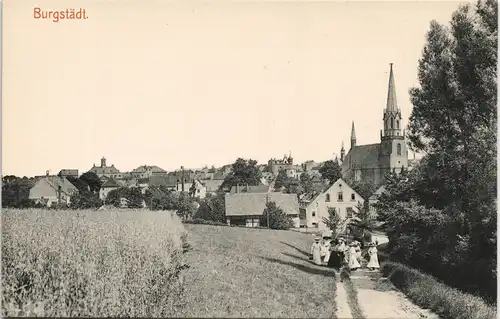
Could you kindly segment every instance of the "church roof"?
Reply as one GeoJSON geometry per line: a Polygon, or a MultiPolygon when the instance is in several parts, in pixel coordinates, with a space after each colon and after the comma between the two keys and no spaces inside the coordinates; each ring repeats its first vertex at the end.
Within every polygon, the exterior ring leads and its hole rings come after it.
{"type": "Polygon", "coordinates": [[[367,145],[363,145],[355,146],[350,150],[342,164],[342,166],[348,167],[351,161],[351,166],[360,165],[365,168],[375,168],[379,167],[379,162],[380,144],[371,144],[367,145]]]}

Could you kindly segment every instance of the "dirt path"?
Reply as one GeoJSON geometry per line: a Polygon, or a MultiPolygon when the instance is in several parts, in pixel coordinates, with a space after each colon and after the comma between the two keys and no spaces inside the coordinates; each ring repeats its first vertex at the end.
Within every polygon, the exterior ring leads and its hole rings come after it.
{"type": "Polygon", "coordinates": [[[425,310],[413,304],[404,294],[397,290],[387,278],[383,278],[379,272],[371,272],[367,270],[359,270],[351,273],[351,280],[357,291],[357,296],[359,305],[364,316],[367,319],[375,318],[380,319],[392,319],[396,318],[401,319],[440,319],[437,315],[428,310],[425,310]]]}

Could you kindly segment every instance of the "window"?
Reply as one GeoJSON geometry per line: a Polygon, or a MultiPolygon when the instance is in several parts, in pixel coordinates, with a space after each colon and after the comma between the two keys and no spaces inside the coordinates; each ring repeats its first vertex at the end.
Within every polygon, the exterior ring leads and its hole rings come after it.
{"type": "Polygon", "coordinates": [[[355,193],[351,194],[351,201],[355,201],[355,194],[353,194],[355,193]]]}
{"type": "Polygon", "coordinates": [[[200,193],[200,189],[197,189],[197,193],[200,193]]]}
{"type": "Polygon", "coordinates": [[[326,200],[324,201],[329,202],[330,202],[330,194],[326,194],[326,200]]]}
{"type": "Polygon", "coordinates": [[[318,223],[312,223],[312,225],[314,228],[318,228],[318,223]]]}
{"type": "Polygon", "coordinates": [[[348,207],[346,210],[347,216],[345,217],[350,218],[354,217],[353,216],[354,211],[353,210],[351,207],[348,207]]]}
{"type": "Polygon", "coordinates": [[[399,142],[397,145],[397,155],[401,155],[401,145],[399,142]]]}
{"type": "Polygon", "coordinates": [[[400,124],[399,120],[397,120],[396,125],[397,125],[397,129],[400,129],[400,124]]]}
{"type": "Polygon", "coordinates": [[[395,128],[394,127],[394,120],[395,119],[391,118],[391,129],[395,128]]]}
{"type": "Polygon", "coordinates": [[[343,202],[343,194],[344,193],[340,192],[338,194],[338,202],[343,202]]]}
{"type": "Polygon", "coordinates": [[[315,217],[316,216],[316,212],[314,210],[312,213],[312,217],[315,217]]]}

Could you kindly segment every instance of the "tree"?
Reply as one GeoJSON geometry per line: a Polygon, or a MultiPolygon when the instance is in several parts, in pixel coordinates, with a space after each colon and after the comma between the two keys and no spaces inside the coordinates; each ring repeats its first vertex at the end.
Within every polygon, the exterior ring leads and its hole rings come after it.
{"type": "Polygon", "coordinates": [[[340,178],[342,177],[342,173],[338,160],[329,160],[325,162],[324,162],[322,166],[320,167],[319,171],[323,179],[327,179],[329,181],[330,185],[334,183],[340,178]]]}
{"type": "Polygon", "coordinates": [[[306,173],[302,173],[300,176],[300,182],[304,193],[309,193],[313,191],[313,182],[310,176],[306,173]]]}
{"type": "Polygon", "coordinates": [[[66,177],[66,179],[76,187],[80,193],[84,193],[90,191],[90,187],[89,186],[85,181],[80,178],[71,176],[66,177]]]}
{"type": "Polygon", "coordinates": [[[261,219],[261,225],[267,227],[271,229],[275,229],[286,230],[293,227],[294,223],[291,217],[284,212],[281,208],[277,206],[275,202],[269,201],[266,205],[266,207],[263,212],[261,219]],[[267,222],[269,216],[269,226],[267,222]]]}
{"type": "Polygon", "coordinates": [[[328,217],[323,217],[322,220],[325,224],[332,232],[332,239],[336,239],[341,236],[344,231],[345,230],[348,223],[348,219],[343,219],[338,213],[334,207],[329,207],[328,210],[328,217]]]}
{"type": "Polygon", "coordinates": [[[121,188],[114,189],[110,191],[107,195],[105,199],[105,204],[110,205],[112,205],[116,207],[121,207],[121,198],[127,198],[129,193],[129,189],[126,187],[119,187],[121,188]]]}
{"type": "Polygon", "coordinates": [[[261,173],[257,166],[257,161],[251,159],[247,160],[239,158],[232,165],[232,170],[230,174],[225,178],[223,184],[221,185],[221,189],[231,189],[231,187],[238,185],[245,185],[256,186],[261,183],[261,173]]]}
{"type": "Polygon", "coordinates": [[[100,188],[101,188],[102,182],[96,173],[92,172],[86,172],[81,175],[79,179],[84,182],[90,187],[90,191],[94,192],[95,193],[99,192],[100,188]]]}
{"type": "Polygon", "coordinates": [[[406,178],[399,178],[390,173],[386,182],[387,194],[382,195],[378,206],[379,216],[387,225],[392,237],[390,243],[392,253],[415,266],[422,268],[448,283],[465,291],[476,292],[491,300],[496,300],[496,262],[496,196],[497,118],[497,33],[498,5],[495,0],[479,1],[475,9],[470,5],[460,6],[453,15],[449,29],[432,20],[418,71],[419,86],[410,90],[413,107],[409,125],[409,137],[411,150],[427,154],[417,169],[413,169],[406,178]]]}
{"type": "Polygon", "coordinates": [[[190,197],[194,198],[196,193],[197,188],[196,187],[196,181],[193,180],[193,181],[189,189],[189,193],[190,197]]]}
{"type": "Polygon", "coordinates": [[[349,226],[360,231],[361,231],[361,236],[364,240],[369,237],[370,233],[375,229],[377,225],[377,221],[373,214],[369,211],[369,207],[364,204],[358,203],[356,208],[356,212],[354,218],[350,221],[349,226]]]}
{"type": "Polygon", "coordinates": [[[71,197],[70,208],[75,209],[88,209],[97,208],[101,207],[103,203],[98,194],[93,193],[88,190],[84,190],[71,197]]]}
{"type": "Polygon", "coordinates": [[[128,188],[128,190],[125,196],[128,200],[128,207],[131,208],[143,208],[144,196],[142,192],[140,187],[130,187],[132,188],[128,188]]]}
{"type": "Polygon", "coordinates": [[[289,178],[287,175],[285,170],[284,169],[280,169],[274,183],[274,187],[276,191],[281,191],[283,187],[285,187],[287,184],[289,180],[289,178]]]}
{"type": "Polygon", "coordinates": [[[192,218],[196,210],[193,199],[189,197],[190,196],[186,193],[181,193],[178,199],[177,206],[177,208],[176,206],[178,216],[185,220],[192,218]]]}
{"type": "Polygon", "coordinates": [[[27,208],[36,206],[34,202],[29,199],[30,189],[34,186],[35,182],[33,178],[29,178],[25,177],[21,178],[11,175],[9,175],[2,178],[2,207],[27,208]]]}
{"type": "Polygon", "coordinates": [[[195,218],[199,218],[207,220],[210,220],[218,222],[226,222],[225,209],[225,202],[224,193],[220,193],[215,195],[211,195],[210,192],[204,199],[200,200],[200,205],[195,215],[195,218]]]}

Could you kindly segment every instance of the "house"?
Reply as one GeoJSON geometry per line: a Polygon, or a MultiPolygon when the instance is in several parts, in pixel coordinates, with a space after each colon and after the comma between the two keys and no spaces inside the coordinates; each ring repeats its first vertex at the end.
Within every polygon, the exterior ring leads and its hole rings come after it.
{"type": "Polygon", "coordinates": [[[203,180],[201,181],[203,185],[204,185],[206,189],[206,193],[216,194],[220,188],[224,180],[217,180],[213,179],[211,180],[203,180]]]}
{"type": "Polygon", "coordinates": [[[65,177],[71,177],[78,178],[79,174],[77,173],[79,173],[78,169],[62,169],[58,174],[58,176],[65,177]]]}
{"type": "Polygon", "coordinates": [[[342,219],[350,219],[357,210],[357,206],[364,203],[365,200],[342,179],[339,179],[323,192],[319,192],[308,198],[306,197],[301,200],[301,211],[300,215],[302,221],[301,225],[308,228],[316,228],[323,230],[327,228],[325,223],[323,221],[323,217],[328,218],[328,208],[335,208],[342,219]]]}
{"type": "Polygon", "coordinates": [[[384,185],[381,185],[372,195],[368,200],[369,202],[369,210],[372,214],[376,215],[377,213],[375,208],[374,205],[379,202],[380,195],[387,191],[386,190],[384,185]]]}
{"type": "MultiPolygon", "coordinates": [[[[295,171],[295,167],[293,164],[293,159],[290,152],[289,156],[285,155],[284,156],[282,160],[273,158],[268,161],[268,167],[267,171],[272,173],[274,176],[278,176],[279,171],[284,170],[289,171],[287,170],[294,171],[295,171]]],[[[289,174],[287,171],[287,175],[289,174]]]]}
{"type": "Polygon", "coordinates": [[[310,160],[305,162],[302,165],[303,170],[306,172],[308,172],[315,168],[319,167],[320,165],[320,163],[316,163],[315,161],[310,160]]]}
{"type": "Polygon", "coordinates": [[[110,178],[102,184],[100,189],[99,194],[100,199],[104,201],[107,197],[108,194],[113,190],[120,188],[121,186],[114,178],[110,178]]]}
{"type": "Polygon", "coordinates": [[[154,175],[155,176],[159,176],[168,174],[167,173],[167,171],[157,166],[155,166],[143,165],[131,171],[130,174],[133,178],[148,178],[154,175]]]}
{"type": "Polygon", "coordinates": [[[113,165],[109,166],[106,165],[106,158],[103,157],[101,160],[101,165],[96,167],[95,163],[94,163],[92,168],[88,171],[94,173],[99,177],[110,178],[108,177],[119,178],[123,178],[123,174],[113,165]]]}
{"type": "Polygon", "coordinates": [[[249,193],[246,192],[242,193],[225,194],[225,204],[227,223],[229,225],[244,225],[248,227],[256,227],[260,226],[260,220],[268,201],[274,201],[285,213],[291,217],[294,222],[294,226],[298,228],[300,226],[299,211],[299,206],[296,194],[286,194],[278,192],[266,193],[249,193]]]}
{"type": "Polygon", "coordinates": [[[269,192],[270,186],[268,185],[259,185],[255,186],[243,185],[245,186],[239,185],[232,186],[232,187],[230,191],[231,194],[240,193],[265,193],[269,192]]]}
{"type": "Polygon", "coordinates": [[[393,69],[393,64],[391,63],[390,68],[387,101],[386,107],[383,111],[383,130],[380,131],[380,143],[364,145],[357,145],[354,123],[352,121],[351,138],[351,143],[349,151],[346,155],[343,143],[341,149],[341,162],[342,175],[344,179],[355,181],[362,180],[366,182],[371,182],[376,185],[380,185],[386,174],[395,170],[398,174],[404,167],[408,168],[408,152],[405,132],[403,129],[401,110],[398,105],[396,97],[395,84],[393,69]]]}
{"type": "Polygon", "coordinates": [[[59,203],[69,205],[71,202],[71,197],[78,194],[78,189],[70,182],[65,178],[67,177],[49,175],[47,174],[46,176],[38,179],[30,190],[29,199],[34,200],[38,203],[42,203],[48,207],[50,207],[59,203]]]}

